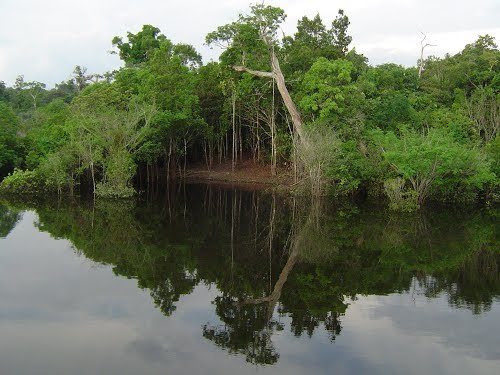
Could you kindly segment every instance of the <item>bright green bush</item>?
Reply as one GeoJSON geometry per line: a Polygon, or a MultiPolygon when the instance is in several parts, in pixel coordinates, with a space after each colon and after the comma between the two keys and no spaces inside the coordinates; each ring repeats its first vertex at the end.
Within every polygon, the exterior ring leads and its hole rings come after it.
{"type": "Polygon", "coordinates": [[[491,169],[495,176],[495,180],[489,184],[487,194],[487,198],[488,202],[493,203],[500,203],[500,136],[496,136],[494,140],[490,142],[486,145],[485,150],[487,156],[491,163],[491,169]]]}
{"type": "Polygon", "coordinates": [[[384,160],[392,169],[394,177],[399,177],[404,179],[406,185],[416,194],[419,205],[423,205],[430,197],[443,201],[471,201],[475,199],[477,192],[482,190],[485,185],[495,180],[495,175],[490,169],[490,163],[478,149],[456,142],[452,135],[447,129],[432,129],[425,135],[409,129],[402,129],[399,136],[392,132],[373,131],[371,135],[373,140],[380,148],[384,160]]]}
{"type": "Polygon", "coordinates": [[[365,155],[361,152],[360,147],[355,141],[349,141],[343,142],[332,128],[327,125],[315,125],[308,129],[308,137],[310,141],[309,147],[299,149],[299,155],[307,174],[307,180],[313,194],[318,195],[331,194],[329,195],[340,196],[349,194],[355,191],[359,186],[363,180],[368,179],[371,174],[370,165],[365,155]]]}
{"type": "Polygon", "coordinates": [[[0,184],[0,194],[17,195],[41,195],[47,193],[47,188],[43,176],[37,171],[16,169],[13,173],[9,174],[0,184]]]}
{"type": "Polygon", "coordinates": [[[384,191],[389,199],[389,207],[394,210],[399,211],[413,212],[419,208],[418,197],[415,191],[407,189],[405,186],[406,184],[404,179],[400,177],[397,177],[384,181],[384,191]]]}

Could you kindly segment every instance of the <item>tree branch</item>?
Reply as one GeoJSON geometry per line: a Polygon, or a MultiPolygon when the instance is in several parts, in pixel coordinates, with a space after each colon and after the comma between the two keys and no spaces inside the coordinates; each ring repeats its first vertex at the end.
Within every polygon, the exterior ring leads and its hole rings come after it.
{"type": "Polygon", "coordinates": [[[246,72],[256,76],[262,77],[273,78],[274,76],[275,75],[271,72],[258,71],[250,69],[246,67],[242,66],[232,66],[232,67],[235,71],[242,72],[246,72]]]}

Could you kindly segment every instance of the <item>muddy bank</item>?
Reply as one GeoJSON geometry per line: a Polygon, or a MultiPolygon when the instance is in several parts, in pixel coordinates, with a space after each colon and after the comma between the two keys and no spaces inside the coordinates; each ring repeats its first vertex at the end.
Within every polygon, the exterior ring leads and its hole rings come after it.
{"type": "Polygon", "coordinates": [[[184,179],[189,182],[198,182],[219,184],[235,186],[244,189],[253,189],[286,188],[290,188],[293,184],[293,174],[289,171],[285,169],[279,169],[276,176],[271,175],[271,167],[265,164],[255,163],[252,160],[240,161],[233,170],[231,162],[227,162],[215,165],[209,170],[203,165],[187,169],[184,179]]]}

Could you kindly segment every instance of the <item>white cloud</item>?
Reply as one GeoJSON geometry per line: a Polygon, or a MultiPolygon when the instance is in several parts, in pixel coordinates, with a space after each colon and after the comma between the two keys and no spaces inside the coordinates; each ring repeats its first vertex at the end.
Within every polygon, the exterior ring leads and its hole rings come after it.
{"type": "MultiPolygon", "coordinates": [[[[34,0],[0,1],[0,12],[2,19],[0,26],[0,79],[11,85],[18,74],[24,74],[27,79],[43,81],[51,85],[69,77],[75,65],[85,65],[91,73],[114,69],[120,65],[118,58],[108,53],[113,35],[125,35],[127,31],[136,32],[145,24],[151,24],[160,28],[164,34],[175,42],[184,42],[192,44],[201,52],[206,60],[217,57],[217,53],[204,46],[204,36],[218,26],[234,20],[240,12],[246,12],[251,1],[243,0],[212,2],[200,0],[145,0],[141,2],[110,0],[91,0],[84,2],[57,0],[42,2],[34,0]]],[[[414,64],[418,57],[420,35],[419,31],[425,32],[430,40],[439,46],[428,53],[442,55],[446,52],[456,53],[480,34],[488,33],[500,38],[498,19],[500,15],[500,2],[493,0],[478,0],[474,2],[445,0],[439,2],[431,0],[339,0],[334,3],[328,0],[274,0],[267,3],[285,8],[288,18],[282,29],[286,34],[293,34],[298,19],[304,15],[313,16],[318,12],[328,25],[336,16],[338,8],[343,8],[351,21],[349,32],[353,37],[353,46],[365,54],[373,64],[391,61],[408,65],[414,64]]]]}

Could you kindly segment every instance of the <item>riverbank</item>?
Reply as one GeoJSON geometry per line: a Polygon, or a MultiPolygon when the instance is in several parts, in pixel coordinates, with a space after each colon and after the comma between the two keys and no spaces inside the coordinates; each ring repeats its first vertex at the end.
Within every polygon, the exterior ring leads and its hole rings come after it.
{"type": "Polygon", "coordinates": [[[229,185],[244,189],[261,190],[272,188],[277,188],[290,189],[294,184],[292,171],[280,168],[275,176],[272,175],[270,165],[255,163],[252,159],[248,160],[239,161],[233,170],[231,161],[215,164],[209,171],[204,164],[193,167],[187,170],[184,177],[185,181],[193,183],[214,183],[220,185],[229,185]]]}

